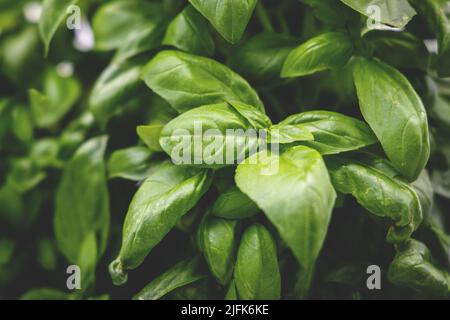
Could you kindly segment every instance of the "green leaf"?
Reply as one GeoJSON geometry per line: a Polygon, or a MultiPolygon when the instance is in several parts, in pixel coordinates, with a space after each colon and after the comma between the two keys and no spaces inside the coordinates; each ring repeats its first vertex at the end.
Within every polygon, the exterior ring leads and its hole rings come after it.
{"type": "Polygon", "coordinates": [[[160,144],[162,148],[176,163],[201,165],[205,167],[222,167],[226,165],[233,165],[248,154],[257,151],[259,144],[263,142],[255,128],[251,127],[251,123],[259,126],[266,122],[267,116],[253,108],[248,115],[252,123],[242,116],[246,109],[241,109],[242,113],[237,112],[235,108],[225,103],[218,104],[202,106],[188,111],[169,122],[163,129],[160,136],[160,144]]]}
{"type": "Polygon", "coordinates": [[[180,262],[152,281],[133,298],[135,300],[157,300],[179,288],[183,287],[196,282],[206,277],[206,275],[200,271],[200,259],[198,257],[190,259],[184,260],[180,262]]]}
{"type": "Polygon", "coordinates": [[[120,285],[127,281],[126,270],[134,269],[139,266],[150,252],[166,235],[176,224],[181,217],[193,208],[209,187],[212,179],[211,173],[206,170],[175,165],[167,161],[155,167],[136,193],[128,209],[123,229],[122,246],[118,258],[110,264],[110,272],[114,283],[120,285]]]}
{"type": "Polygon", "coordinates": [[[104,70],[96,82],[90,95],[89,102],[89,108],[95,116],[98,122],[105,126],[109,119],[120,112],[128,106],[128,102],[139,93],[139,91],[142,87],[140,76],[142,68],[141,64],[126,61],[119,64],[112,63],[104,70]]]}
{"type": "Polygon", "coordinates": [[[229,288],[224,298],[224,300],[238,300],[237,291],[236,287],[235,282],[233,279],[230,283],[229,288]]]}
{"type": "Polygon", "coordinates": [[[418,227],[422,220],[422,213],[419,200],[415,192],[410,186],[398,179],[389,175],[389,173],[378,167],[360,161],[336,157],[332,157],[327,162],[328,168],[331,176],[333,184],[339,192],[353,195],[361,205],[374,215],[380,217],[387,218],[393,221],[394,225],[389,229],[388,240],[395,243],[407,240],[418,227]]]}
{"type": "Polygon", "coordinates": [[[265,109],[257,94],[245,80],[222,64],[210,59],[176,51],[163,51],[159,53],[147,64],[142,73],[142,77],[149,88],[169,102],[174,109],[181,113],[200,106],[209,104],[220,103],[231,100],[237,100],[253,106],[261,110],[265,109]]]}
{"type": "Polygon", "coordinates": [[[296,126],[300,125],[308,130],[313,136],[313,141],[306,141],[301,143],[317,150],[322,154],[326,155],[331,154],[336,154],[356,150],[379,142],[370,128],[363,122],[357,119],[334,112],[320,111],[310,111],[293,115],[287,118],[280,123],[282,125],[292,125],[296,126]]]}
{"type": "Polygon", "coordinates": [[[92,21],[92,26],[96,42],[96,49],[103,51],[107,51],[125,47],[131,44],[135,46],[138,38],[142,39],[145,33],[147,35],[155,29],[161,21],[163,16],[160,14],[162,10],[162,5],[158,3],[152,3],[142,0],[121,0],[104,3],[96,12],[92,21]]]}
{"type": "Polygon", "coordinates": [[[27,158],[19,158],[13,160],[11,166],[7,179],[8,179],[8,183],[21,193],[24,193],[33,189],[39,185],[47,176],[46,172],[43,171],[35,165],[31,159],[27,158]]]}
{"type": "Polygon", "coordinates": [[[188,0],[214,27],[227,41],[234,44],[240,40],[245,30],[257,3],[257,0],[188,0]]]}
{"type": "Polygon", "coordinates": [[[39,32],[45,46],[45,55],[47,55],[49,48],[50,43],[59,26],[67,15],[68,14],[68,10],[71,6],[76,4],[79,0],[44,0],[43,2],[42,13],[39,22],[39,32]]]}
{"type": "Polygon", "coordinates": [[[286,144],[294,142],[303,141],[307,141],[314,140],[314,137],[310,131],[304,126],[300,124],[296,124],[294,125],[281,123],[270,127],[270,138],[272,142],[277,142],[282,144],[286,144]]]}
{"type": "Polygon", "coordinates": [[[52,69],[45,74],[44,81],[43,92],[33,89],[29,89],[29,97],[32,113],[37,127],[42,128],[48,128],[53,126],[59,122],[69,111],[80,97],[82,88],[80,82],[75,77],[63,77],[57,74],[56,70],[52,69]]]}
{"type": "Polygon", "coordinates": [[[416,14],[415,10],[411,6],[408,2],[408,0],[398,0],[394,1],[386,0],[341,0],[342,2],[363,15],[369,17],[373,14],[373,10],[369,10],[371,6],[377,6],[380,10],[380,22],[394,27],[401,28],[405,27],[409,22],[416,14]]]}
{"type": "Polygon", "coordinates": [[[249,218],[255,215],[260,211],[258,207],[248,196],[241,192],[236,186],[230,188],[224,192],[222,192],[214,203],[212,210],[212,214],[218,217],[229,219],[244,219],[249,218]]]}
{"type": "Polygon", "coordinates": [[[163,150],[160,145],[159,141],[162,129],[164,128],[164,125],[163,125],[155,124],[157,125],[138,126],[136,129],[138,135],[141,140],[146,144],[148,148],[152,151],[158,152],[163,150]]]}
{"type": "Polygon", "coordinates": [[[276,228],[280,236],[292,251],[297,259],[302,269],[306,273],[302,287],[302,295],[307,295],[310,285],[313,269],[320,252],[326,236],[336,195],[332,185],[326,168],[322,158],[317,151],[303,146],[298,146],[287,150],[280,155],[259,153],[254,155],[238,166],[235,179],[238,187],[254,201],[256,202],[276,228]]]}
{"type": "Polygon", "coordinates": [[[152,153],[148,148],[139,146],[116,150],[111,156],[108,161],[108,170],[110,179],[115,178],[121,178],[134,181],[140,181],[147,177],[149,169],[149,160],[152,154],[152,153]]]}
{"type": "Polygon", "coordinates": [[[398,32],[375,30],[365,34],[365,39],[373,45],[374,49],[374,55],[376,56],[388,64],[398,68],[417,68],[425,71],[429,68],[430,57],[429,53],[423,42],[413,34],[405,31],[403,32],[398,32]],[[409,59],[405,59],[405,57],[409,57],[409,59]]]}
{"type": "Polygon", "coordinates": [[[304,76],[329,69],[336,69],[345,66],[351,57],[354,50],[352,42],[350,38],[347,34],[339,32],[328,32],[315,37],[309,40],[293,50],[287,57],[282,69],[281,74],[282,78],[288,78],[304,76]]]}
{"type": "Polygon", "coordinates": [[[219,283],[224,286],[228,284],[232,275],[234,266],[237,243],[237,221],[227,220],[210,216],[207,216],[201,223],[198,233],[198,240],[206,261],[212,274],[219,283]]]}
{"type": "Polygon", "coordinates": [[[86,238],[92,233],[96,234],[98,241],[98,259],[105,250],[109,227],[109,196],[106,181],[105,163],[103,158],[107,142],[107,137],[101,136],[87,141],[78,149],[65,168],[56,194],[56,201],[54,221],[54,231],[59,248],[68,261],[75,264],[79,262],[80,251],[86,238]]]}
{"type": "Polygon", "coordinates": [[[163,44],[172,46],[181,50],[195,54],[201,55],[210,56],[214,53],[215,45],[213,38],[208,28],[208,23],[192,6],[188,6],[171,22],[167,29],[163,42],[163,44]]]}
{"type": "Polygon", "coordinates": [[[231,68],[248,79],[256,83],[266,86],[271,85],[273,81],[278,79],[284,62],[289,54],[299,42],[294,38],[281,34],[265,32],[257,35],[247,40],[240,46],[235,49],[229,56],[227,63],[231,68]]]}
{"type": "Polygon", "coordinates": [[[280,299],[281,291],[281,278],[278,263],[277,251],[275,241],[265,227],[259,224],[254,224],[245,230],[240,242],[234,274],[234,281],[237,291],[239,299],[246,300],[276,300],[280,299]]]}
{"type": "Polygon", "coordinates": [[[450,22],[441,6],[434,0],[408,0],[414,7],[426,20],[430,28],[435,35],[438,41],[438,46],[439,54],[436,69],[440,77],[450,77],[450,22]]]}
{"type": "Polygon", "coordinates": [[[388,274],[389,280],[396,285],[406,287],[438,297],[444,298],[448,298],[450,294],[450,274],[439,268],[436,264],[428,248],[422,243],[413,239],[411,239],[405,243],[397,246],[397,253],[389,268],[388,274]]]}
{"type": "Polygon", "coordinates": [[[362,114],[380,141],[382,146],[388,157],[399,172],[409,180],[413,181],[418,177],[427,163],[430,153],[430,147],[427,116],[422,101],[408,80],[397,70],[379,61],[360,57],[354,60],[353,71],[355,84],[362,114]]]}
{"type": "Polygon", "coordinates": [[[61,167],[61,162],[58,158],[59,156],[60,146],[58,140],[55,138],[42,138],[35,142],[32,146],[30,152],[30,157],[33,162],[37,167],[42,168],[54,167],[57,168],[61,167]]]}
{"type": "Polygon", "coordinates": [[[56,289],[48,288],[39,288],[35,289],[32,289],[24,294],[18,299],[22,300],[69,300],[69,295],[66,293],[56,289]]]}

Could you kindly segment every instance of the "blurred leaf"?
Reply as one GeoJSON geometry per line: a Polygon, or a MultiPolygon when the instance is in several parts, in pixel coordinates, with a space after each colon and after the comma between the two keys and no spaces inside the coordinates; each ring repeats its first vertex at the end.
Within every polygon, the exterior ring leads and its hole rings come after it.
{"type": "Polygon", "coordinates": [[[67,15],[70,7],[78,2],[78,0],[44,0],[43,5],[41,17],[39,23],[39,32],[45,46],[45,55],[47,55],[49,48],[50,43],[53,37],[59,26],[67,15]]]}
{"type": "Polygon", "coordinates": [[[137,294],[133,299],[138,300],[157,300],[163,297],[170,292],[176,289],[198,281],[206,277],[199,269],[200,259],[198,258],[188,259],[180,262],[155,279],[137,294]]]}
{"type": "Polygon", "coordinates": [[[138,146],[132,147],[115,151],[111,156],[108,161],[108,170],[110,179],[115,178],[122,178],[135,181],[140,181],[144,179],[148,175],[149,169],[149,160],[152,154],[152,153],[147,147],[138,146]]]}
{"type": "Polygon", "coordinates": [[[54,221],[54,229],[58,246],[70,263],[77,263],[83,246],[88,236],[93,232],[98,235],[98,259],[105,250],[109,227],[109,197],[106,182],[106,170],[103,158],[107,142],[107,137],[103,136],[86,141],[76,152],[65,168],[56,194],[56,203],[54,221]]]}

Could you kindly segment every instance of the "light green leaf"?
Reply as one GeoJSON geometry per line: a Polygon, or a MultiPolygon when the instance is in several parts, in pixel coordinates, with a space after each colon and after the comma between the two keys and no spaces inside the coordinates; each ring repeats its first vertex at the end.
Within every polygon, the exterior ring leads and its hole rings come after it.
{"type": "Polygon", "coordinates": [[[354,60],[353,71],[355,84],[362,114],[380,141],[386,154],[398,171],[410,181],[414,181],[422,171],[428,160],[430,153],[430,146],[427,115],[421,99],[407,79],[397,70],[379,61],[360,57],[354,60]]]}
{"type": "Polygon", "coordinates": [[[356,150],[379,142],[376,137],[368,126],[363,122],[357,119],[334,112],[328,111],[319,111],[310,111],[293,115],[284,120],[279,124],[286,125],[300,125],[308,130],[313,136],[313,141],[306,141],[301,143],[317,150],[323,155],[334,154],[356,150]]]}
{"type": "Polygon", "coordinates": [[[139,137],[147,146],[151,151],[159,152],[163,150],[160,145],[159,141],[161,132],[164,127],[164,125],[156,124],[155,125],[139,126],[136,129],[137,133],[139,137]]]}
{"type": "Polygon", "coordinates": [[[280,75],[284,78],[288,78],[304,76],[329,69],[336,69],[345,66],[351,57],[354,50],[352,42],[350,38],[347,34],[339,32],[328,32],[315,37],[309,40],[292,51],[288,56],[284,64],[280,75]]]}
{"type": "Polygon", "coordinates": [[[286,144],[294,142],[303,141],[307,141],[314,140],[314,137],[310,131],[304,126],[300,124],[296,124],[294,125],[281,123],[270,127],[270,138],[272,143],[277,142],[282,144],[286,144]]]}
{"type": "Polygon", "coordinates": [[[236,100],[255,107],[260,110],[265,109],[257,94],[245,80],[225,66],[213,60],[177,51],[162,51],[155,56],[146,66],[143,70],[142,77],[149,88],[169,102],[174,109],[181,113],[200,106],[209,104],[220,103],[231,100],[236,100]]]}
{"type": "MultiPolygon", "coordinates": [[[[187,111],[168,123],[161,132],[160,139],[160,144],[162,148],[176,163],[201,165],[205,167],[221,167],[235,164],[241,159],[243,160],[247,154],[256,152],[259,144],[264,142],[262,138],[258,137],[258,133],[245,118],[232,107],[226,103],[211,105],[204,106],[187,111]],[[254,130],[246,132],[249,129],[254,130]]],[[[254,119],[253,123],[258,124],[265,121],[266,117],[263,113],[259,113],[260,120],[254,119]]],[[[250,116],[257,117],[256,112],[250,116]]]]}
{"type": "Polygon", "coordinates": [[[257,0],[188,0],[215,28],[229,43],[237,43],[241,38],[251,17],[257,3],[257,0]]]}
{"type": "Polygon", "coordinates": [[[238,166],[235,179],[238,187],[254,201],[256,202],[276,228],[280,236],[292,251],[297,259],[303,271],[302,296],[307,295],[310,285],[313,270],[326,236],[336,196],[323,160],[318,151],[302,146],[298,146],[287,150],[280,155],[272,154],[257,153],[238,166]]]}
{"type": "Polygon", "coordinates": [[[353,9],[364,15],[371,18],[373,14],[373,10],[370,10],[371,6],[375,6],[379,8],[380,12],[380,22],[394,27],[401,28],[405,27],[409,22],[416,14],[415,10],[411,6],[408,2],[408,0],[397,0],[393,1],[389,0],[340,0],[344,3],[353,9]]]}
{"type": "Polygon", "coordinates": [[[136,39],[144,37],[143,34],[148,34],[158,26],[163,17],[161,4],[142,0],[121,0],[117,1],[112,1],[104,3],[96,12],[92,21],[92,25],[96,42],[96,49],[106,51],[122,48],[132,43],[136,46],[136,39]]]}

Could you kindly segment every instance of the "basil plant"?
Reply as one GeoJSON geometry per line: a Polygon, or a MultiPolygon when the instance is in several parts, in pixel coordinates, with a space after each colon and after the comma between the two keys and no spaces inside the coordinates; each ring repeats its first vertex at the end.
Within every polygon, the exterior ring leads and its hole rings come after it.
{"type": "Polygon", "coordinates": [[[450,1],[440,0],[73,0],[0,0],[0,299],[185,299],[275,300],[282,299],[445,299],[450,298],[450,140],[450,1]]]}

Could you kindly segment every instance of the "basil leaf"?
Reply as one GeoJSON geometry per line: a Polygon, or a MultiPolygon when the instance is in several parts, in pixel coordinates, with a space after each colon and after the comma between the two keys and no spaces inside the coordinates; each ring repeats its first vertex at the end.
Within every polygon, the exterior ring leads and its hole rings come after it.
{"type": "Polygon", "coordinates": [[[436,69],[438,73],[441,77],[450,77],[450,22],[441,6],[434,0],[408,0],[420,14],[424,16],[430,28],[437,38],[439,54],[436,69]]]}
{"type": "Polygon", "coordinates": [[[374,54],[383,61],[397,68],[416,68],[426,71],[429,65],[430,59],[428,51],[423,42],[410,32],[398,32],[375,30],[365,34],[365,39],[371,43],[374,47],[374,54]],[[405,59],[405,57],[410,57],[410,59],[405,59]]]}
{"type": "Polygon", "coordinates": [[[92,21],[92,26],[96,41],[96,49],[104,51],[114,50],[132,43],[137,37],[142,37],[142,33],[145,33],[157,27],[163,17],[160,14],[162,7],[160,3],[151,3],[141,0],[121,0],[117,1],[113,1],[103,4],[96,12],[92,21]]]}
{"type": "Polygon", "coordinates": [[[334,187],[341,193],[353,195],[359,203],[375,216],[388,218],[394,221],[394,225],[389,230],[388,237],[388,241],[396,243],[407,240],[418,227],[422,220],[422,213],[420,203],[416,194],[410,186],[400,180],[390,176],[379,169],[355,160],[334,157],[327,161],[328,168],[331,176],[334,187]]]}
{"type": "Polygon", "coordinates": [[[317,150],[322,154],[336,154],[356,150],[379,142],[376,137],[368,126],[363,122],[357,119],[334,112],[326,111],[309,111],[303,113],[292,115],[284,120],[279,124],[286,125],[300,125],[308,130],[313,136],[313,141],[305,141],[301,143],[317,150]]]}
{"type": "Polygon", "coordinates": [[[118,64],[113,63],[105,69],[96,82],[92,90],[89,100],[89,108],[95,116],[98,122],[105,126],[110,118],[120,112],[129,105],[127,104],[139,91],[142,87],[140,76],[142,68],[140,64],[128,61],[118,64]]]}
{"type": "Polygon", "coordinates": [[[152,152],[147,147],[135,146],[137,147],[132,147],[115,151],[111,156],[108,161],[108,170],[110,179],[115,178],[122,178],[135,181],[139,181],[144,179],[147,176],[149,168],[149,160],[152,154],[152,152]]]}
{"type": "Polygon", "coordinates": [[[304,277],[301,284],[301,295],[306,296],[312,280],[312,273],[326,236],[336,195],[332,185],[322,158],[317,151],[303,146],[299,146],[288,149],[280,155],[259,153],[254,155],[238,166],[235,179],[238,187],[254,201],[264,212],[268,218],[274,225],[278,231],[280,236],[292,251],[297,259],[303,271],[304,277]],[[276,194],[273,190],[277,190],[276,194]]]}
{"type": "Polygon", "coordinates": [[[188,0],[214,27],[229,43],[237,43],[241,38],[251,17],[258,0],[188,0]]]}
{"type": "Polygon", "coordinates": [[[181,113],[189,110],[193,108],[208,104],[219,103],[230,100],[237,100],[256,107],[260,110],[264,109],[263,105],[256,93],[245,80],[225,66],[213,60],[206,58],[175,51],[163,51],[158,54],[147,64],[142,73],[142,77],[149,88],[169,102],[174,109],[181,113]]]}
{"type": "Polygon", "coordinates": [[[278,142],[282,144],[286,144],[299,141],[305,141],[314,140],[314,136],[312,134],[305,126],[301,125],[294,125],[286,124],[280,123],[282,124],[275,125],[270,127],[270,137],[272,142],[278,142]]]}
{"type": "Polygon", "coordinates": [[[289,54],[284,63],[281,73],[281,77],[288,78],[304,76],[329,69],[335,69],[345,66],[353,54],[353,45],[351,39],[347,34],[339,32],[330,32],[322,34],[311,39],[296,48],[289,54]]]}
{"type": "Polygon", "coordinates": [[[224,286],[229,283],[233,272],[237,243],[237,221],[227,220],[209,216],[202,221],[199,229],[198,238],[199,244],[211,272],[217,281],[224,286]]]}
{"type": "Polygon", "coordinates": [[[158,300],[176,289],[196,282],[206,277],[199,269],[200,262],[200,258],[195,258],[191,259],[183,260],[152,281],[133,298],[135,300],[158,300]]]}
{"type": "Polygon", "coordinates": [[[361,110],[364,117],[379,139],[388,157],[399,172],[411,181],[415,180],[423,169],[427,162],[430,154],[430,147],[427,116],[422,101],[409,82],[399,71],[379,61],[360,57],[354,60],[353,73],[361,110]]]}
{"type": "Polygon", "coordinates": [[[369,9],[370,6],[377,6],[380,11],[380,22],[394,27],[401,28],[405,27],[409,22],[416,14],[415,10],[410,5],[407,0],[398,0],[394,1],[384,0],[340,0],[345,4],[361,14],[369,17],[373,13],[369,9]]]}
{"type": "Polygon", "coordinates": [[[174,19],[168,27],[163,42],[163,44],[172,46],[185,51],[195,54],[210,56],[214,53],[215,48],[215,44],[211,34],[208,28],[208,23],[204,19],[192,6],[188,6],[174,19]]]}
{"type": "Polygon", "coordinates": [[[422,243],[413,239],[411,239],[405,243],[397,246],[397,253],[389,268],[388,275],[390,281],[397,285],[411,288],[419,291],[428,293],[437,297],[447,298],[450,293],[450,274],[440,269],[435,265],[434,260],[428,248],[422,243]]]}
{"type": "Polygon", "coordinates": [[[227,219],[245,219],[251,217],[255,215],[259,212],[259,208],[248,196],[241,192],[238,188],[234,186],[224,192],[222,192],[214,203],[212,210],[212,214],[219,217],[227,219]]]}
{"type": "Polygon", "coordinates": [[[103,158],[107,142],[107,137],[101,136],[87,141],[79,148],[65,167],[56,195],[54,223],[54,231],[59,248],[68,261],[75,264],[79,263],[80,251],[85,240],[92,233],[96,234],[98,255],[97,260],[105,250],[109,227],[109,196],[106,181],[105,164],[103,158]]]}
{"type": "Polygon", "coordinates": [[[31,108],[35,123],[38,128],[48,128],[53,126],[59,122],[70,110],[74,105],[81,95],[81,90],[82,88],[79,80],[73,77],[63,77],[57,74],[55,70],[51,69],[45,74],[43,92],[33,89],[29,89],[29,96],[31,108]]]}
{"type": "Polygon", "coordinates": [[[164,125],[160,125],[156,124],[158,125],[138,126],[136,129],[138,135],[141,140],[146,144],[148,148],[152,151],[158,152],[163,150],[160,145],[159,141],[162,129],[164,128],[164,125]]]}
{"type": "MultiPolygon", "coordinates": [[[[227,165],[233,165],[248,153],[256,151],[258,146],[263,138],[259,138],[256,131],[245,118],[232,107],[225,103],[220,104],[203,106],[186,112],[180,115],[165,126],[161,132],[160,139],[160,144],[162,148],[176,163],[201,165],[205,167],[221,167],[227,165]],[[253,129],[251,133],[246,134],[247,129],[253,129]]],[[[255,120],[251,122],[258,125],[266,120],[266,116],[261,113],[257,113],[255,108],[255,112],[250,115],[255,120]],[[259,116],[260,119],[255,119],[259,116]]]]}
{"type": "Polygon", "coordinates": [[[280,299],[281,291],[281,278],[278,263],[276,245],[274,240],[265,227],[259,224],[254,224],[245,230],[240,242],[234,274],[234,282],[238,293],[239,299],[248,300],[276,300],[280,299]]]}
{"type": "Polygon", "coordinates": [[[193,208],[209,187],[211,182],[211,173],[207,170],[177,166],[167,161],[153,169],[133,198],[127,213],[123,229],[122,246],[117,259],[110,264],[110,272],[114,283],[118,285],[125,283],[127,279],[126,271],[138,267],[149,253],[166,235],[176,224],[183,215],[193,208]]]}
{"type": "Polygon", "coordinates": [[[299,41],[285,35],[267,32],[264,32],[249,39],[244,43],[233,51],[229,57],[227,64],[234,70],[240,74],[244,75],[248,79],[256,83],[263,85],[270,85],[272,81],[278,79],[284,62],[289,54],[295,47],[299,41]]]}
{"type": "Polygon", "coordinates": [[[229,288],[224,298],[224,300],[238,300],[237,293],[236,285],[234,280],[233,279],[230,283],[229,288]]]}
{"type": "Polygon", "coordinates": [[[162,42],[166,28],[166,22],[162,22],[156,25],[152,25],[144,29],[137,34],[132,40],[128,41],[118,48],[113,58],[112,63],[115,64],[120,64],[125,61],[133,58],[139,55],[157,48],[162,44],[162,42]]]}
{"type": "Polygon", "coordinates": [[[42,12],[41,16],[39,20],[39,32],[45,46],[45,55],[47,55],[49,48],[50,43],[60,24],[61,24],[68,13],[67,11],[71,6],[76,4],[79,0],[44,0],[43,3],[42,12]]]}

